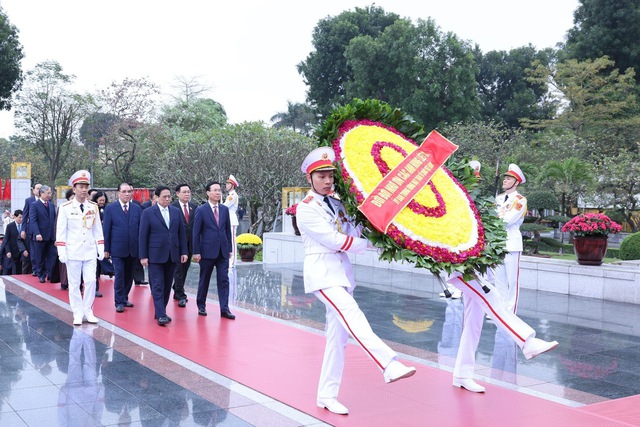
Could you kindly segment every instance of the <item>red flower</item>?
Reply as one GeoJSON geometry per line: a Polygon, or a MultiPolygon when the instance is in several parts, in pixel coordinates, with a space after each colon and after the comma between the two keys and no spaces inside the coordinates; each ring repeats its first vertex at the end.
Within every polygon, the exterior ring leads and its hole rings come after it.
{"type": "Polygon", "coordinates": [[[606,215],[598,213],[588,213],[574,217],[562,227],[562,232],[573,232],[577,237],[590,236],[606,236],[609,234],[615,234],[621,232],[622,228],[620,225],[613,221],[606,215]]]}

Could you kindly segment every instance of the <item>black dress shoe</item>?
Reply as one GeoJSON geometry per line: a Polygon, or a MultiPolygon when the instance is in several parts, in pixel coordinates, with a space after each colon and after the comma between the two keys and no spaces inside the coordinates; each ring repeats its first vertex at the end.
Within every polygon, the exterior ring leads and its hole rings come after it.
{"type": "Polygon", "coordinates": [[[198,315],[205,316],[207,316],[207,313],[206,309],[202,308],[198,309],[198,315]]]}
{"type": "Polygon", "coordinates": [[[163,326],[170,322],[169,318],[165,316],[164,317],[160,317],[157,321],[158,325],[163,326]]]}
{"type": "Polygon", "coordinates": [[[124,304],[126,308],[127,307],[130,308],[134,307],[134,304],[128,301],[124,304]]]}
{"type": "Polygon", "coordinates": [[[148,285],[148,282],[146,281],[142,281],[140,282],[135,282],[135,285],[139,285],[137,286],[144,285],[148,285]]]}
{"type": "Polygon", "coordinates": [[[46,280],[45,277],[40,277],[39,280],[40,283],[45,283],[46,280]]]}
{"type": "Polygon", "coordinates": [[[95,297],[102,298],[103,296],[103,294],[97,291],[96,290],[95,297]]]}
{"type": "Polygon", "coordinates": [[[116,308],[116,312],[120,313],[124,312],[125,307],[123,306],[125,305],[118,305],[116,308]]]}
{"type": "Polygon", "coordinates": [[[221,313],[221,317],[226,318],[232,320],[233,320],[237,317],[231,313],[231,312],[226,311],[228,312],[223,312],[221,313]]]}
{"type": "Polygon", "coordinates": [[[37,276],[37,273],[36,272],[32,272],[32,276],[37,276]]]}
{"type": "Polygon", "coordinates": [[[181,299],[178,304],[179,307],[186,307],[187,301],[186,299],[181,299]]]}
{"type": "Polygon", "coordinates": [[[61,289],[64,290],[68,290],[68,285],[62,284],[61,285],[61,289]]]}
{"type": "MultiPolygon", "coordinates": [[[[168,316],[163,316],[167,319],[168,319],[169,322],[173,321],[172,320],[172,318],[168,316]]],[[[153,318],[157,320],[158,318],[157,316],[153,316],[155,317],[153,318]]]]}

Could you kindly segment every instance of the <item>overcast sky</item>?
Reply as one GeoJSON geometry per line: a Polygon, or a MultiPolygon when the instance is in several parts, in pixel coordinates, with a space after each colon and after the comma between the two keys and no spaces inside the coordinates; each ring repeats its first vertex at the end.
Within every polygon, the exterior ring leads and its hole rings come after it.
{"type": "MultiPolygon", "coordinates": [[[[270,116],[286,110],[287,101],[304,102],[306,87],[295,67],[312,51],[312,31],[319,20],[354,8],[370,5],[372,1],[328,0],[221,1],[209,0],[0,0],[0,5],[19,31],[19,38],[26,54],[22,64],[24,71],[45,60],[57,60],[66,72],[76,76],[75,90],[93,92],[125,78],[146,77],[160,85],[164,94],[169,94],[176,76],[195,77],[213,88],[209,96],[223,105],[231,123],[260,120],[269,123],[270,116]]],[[[554,46],[562,40],[573,23],[573,14],[579,0],[414,0],[379,0],[374,3],[385,10],[413,20],[431,17],[442,30],[479,45],[482,51],[506,50],[530,44],[540,49],[554,46]]],[[[12,114],[3,111],[0,115],[0,138],[13,134],[12,114]]]]}

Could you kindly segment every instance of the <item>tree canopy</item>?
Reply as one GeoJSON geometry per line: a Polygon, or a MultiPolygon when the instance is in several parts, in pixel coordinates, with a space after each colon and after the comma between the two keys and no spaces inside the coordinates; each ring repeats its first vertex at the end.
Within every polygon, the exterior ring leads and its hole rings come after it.
{"type": "Polygon", "coordinates": [[[11,24],[3,9],[0,6],[0,110],[7,110],[11,109],[12,94],[20,88],[23,78],[22,71],[20,63],[24,56],[21,45],[18,39],[18,30],[15,26],[11,24]]]}
{"type": "Polygon", "coordinates": [[[568,57],[582,61],[599,58],[606,55],[615,62],[615,66],[623,72],[630,68],[634,68],[636,82],[640,82],[640,24],[640,0],[580,0],[580,4],[574,13],[574,26],[567,32],[566,51],[568,57]]]}

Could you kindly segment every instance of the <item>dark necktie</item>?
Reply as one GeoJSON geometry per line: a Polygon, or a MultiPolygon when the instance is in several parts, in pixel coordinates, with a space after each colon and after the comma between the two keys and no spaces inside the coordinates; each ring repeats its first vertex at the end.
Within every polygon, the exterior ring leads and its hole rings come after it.
{"type": "Polygon", "coordinates": [[[187,207],[187,204],[184,204],[183,206],[185,218],[187,223],[189,222],[189,215],[187,207]]]}
{"type": "Polygon", "coordinates": [[[45,201],[44,204],[45,208],[49,209],[48,208],[48,201],[45,201]]]}
{"type": "Polygon", "coordinates": [[[216,221],[216,224],[219,224],[218,205],[214,205],[213,209],[215,221],[216,221]]]}
{"type": "Polygon", "coordinates": [[[505,196],[504,202],[506,203],[508,199],[508,197],[510,196],[506,195],[505,196]]]}
{"type": "Polygon", "coordinates": [[[324,200],[324,201],[328,206],[333,214],[335,214],[335,211],[327,195],[326,197],[325,195],[324,200]]]}
{"type": "Polygon", "coordinates": [[[125,216],[126,215],[128,214],[128,207],[126,203],[123,208],[125,216]]]}
{"type": "Polygon", "coordinates": [[[83,213],[84,211],[84,207],[82,203],[80,205],[80,209],[83,213]]]}

